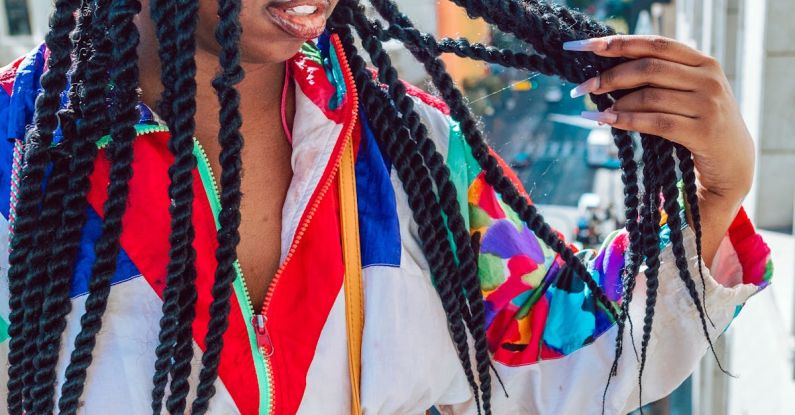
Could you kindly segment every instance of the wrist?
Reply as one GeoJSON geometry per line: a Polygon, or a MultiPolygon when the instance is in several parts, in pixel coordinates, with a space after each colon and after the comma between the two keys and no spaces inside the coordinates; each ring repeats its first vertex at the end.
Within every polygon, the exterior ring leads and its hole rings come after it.
{"type": "MultiPolygon", "coordinates": [[[[744,197],[736,196],[721,195],[709,192],[702,192],[699,196],[699,206],[702,234],[702,256],[705,263],[709,268],[722,240],[728,231],[729,227],[741,208],[744,197]]],[[[692,218],[688,214],[688,222],[693,225],[692,218]]]]}

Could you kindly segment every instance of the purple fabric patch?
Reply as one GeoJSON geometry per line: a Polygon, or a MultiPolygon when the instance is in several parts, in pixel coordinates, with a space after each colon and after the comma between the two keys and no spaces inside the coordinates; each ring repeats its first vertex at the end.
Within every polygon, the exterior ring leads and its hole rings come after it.
{"type": "Polygon", "coordinates": [[[528,228],[523,226],[521,234],[516,227],[509,219],[496,220],[486,233],[482,241],[481,252],[492,254],[504,259],[513,257],[517,255],[526,255],[536,262],[542,264],[546,261],[542,250],[535,236],[528,228]]]}

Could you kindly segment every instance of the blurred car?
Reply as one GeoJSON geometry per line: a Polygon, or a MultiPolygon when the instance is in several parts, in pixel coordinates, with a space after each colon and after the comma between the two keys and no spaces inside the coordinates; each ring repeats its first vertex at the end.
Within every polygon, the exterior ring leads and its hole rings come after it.
{"type": "Polygon", "coordinates": [[[529,167],[532,163],[529,155],[525,152],[518,152],[510,162],[510,167],[514,169],[524,169],[529,167]]]}
{"type": "Polygon", "coordinates": [[[585,248],[593,248],[601,242],[603,236],[601,232],[601,222],[598,213],[601,203],[600,197],[596,194],[592,193],[585,193],[579,198],[577,207],[578,213],[577,225],[575,229],[575,241],[579,243],[585,248]]]}
{"type": "Polygon", "coordinates": [[[557,103],[561,101],[563,97],[563,93],[559,85],[552,85],[545,91],[544,96],[545,101],[552,103],[557,103]]]}
{"type": "Polygon", "coordinates": [[[616,169],[620,168],[620,161],[618,157],[618,150],[613,142],[613,138],[609,127],[604,127],[600,126],[592,129],[587,138],[587,146],[586,159],[587,163],[590,167],[601,168],[616,169]]]}
{"type": "Polygon", "coordinates": [[[577,204],[578,210],[579,215],[584,215],[599,208],[601,203],[601,199],[598,194],[592,193],[585,193],[580,196],[577,204]]]}

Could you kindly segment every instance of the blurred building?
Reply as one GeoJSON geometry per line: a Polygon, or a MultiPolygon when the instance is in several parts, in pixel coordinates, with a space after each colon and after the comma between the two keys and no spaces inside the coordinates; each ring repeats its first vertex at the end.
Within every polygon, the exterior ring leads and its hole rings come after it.
{"type": "Polygon", "coordinates": [[[652,9],[661,33],[685,41],[720,60],[730,80],[751,133],[757,139],[758,171],[756,186],[747,203],[756,222],[763,228],[783,230],[792,228],[793,221],[793,202],[795,198],[795,183],[782,173],[795,166],[795,76],[795,25],[791,24],[795,12],[795,0],[678,0],[672,5],[658,5],[652,9]]]}
{"type": "MultiPolygon", "coordinates": [[[[488,25],[481,20],[473,20],[467,17],[466,13],[460,7],[448,1],[408,0],[395,0],[401,11],[408,15],[420,31],[434,35],[438,38],[449,37],[465,37],[473,42],[488,42],[490,34],[488,25]]],[[[411,54],[398,42],[392,41],[386,45],[396,67],[404,80],[422,86],[427,77],[424,67],[418,64],[411,54]]],[[[486,73],[486,64],[445,54],[442,58],[454,80],[461,86],[465,80],[473,81],[482,78],[486,73]]],[[[375,16],[375,12],[371,11],[371,15],[375,16]]]]}
{"type": "Polygon", "coordinates": [[[676,0],[665,4],[654,4],[650,9],[650,20],[656,32],[685,42],[717,58],[721,63],[730,81],[744,118],[755,141],[758,159],[756,181],[745,205],[759,227],[770,230],[763,234],[771,247],[776,268],[773,284],[748,304],[721,341],[719,351],[722,361],[738,378],[733,380],[717,370],[714,359],[708,355],[694,376],[691,401],[693,414],[795,414],[795,369],[793,362],[794,299],[793,274],[795,246],[792,235],[795,182],[790,178],[795,162],[795,54],[795,25],[791,22],[795,12],[795,0],[676,0]]]}
{"type": "Polygon", "coordinates": [[[5,64],[29,51],[33,46],[44,38],[48,25],[48,20],[51,4],[49,0],[0,0],[0,66],[5,64]]]}

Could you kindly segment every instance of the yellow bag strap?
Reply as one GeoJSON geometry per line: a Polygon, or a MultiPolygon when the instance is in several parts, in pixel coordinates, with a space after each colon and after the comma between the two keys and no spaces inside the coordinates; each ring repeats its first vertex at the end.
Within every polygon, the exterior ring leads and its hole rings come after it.
{"type": "Polygon", "coordinates": [[[361,415],[360,390],[361,358],[361,349],[364,320],[364,312],[358,217],[358,211],[356,193],[356,182],[354,166],[354,151],[351,136],[343,150],[339,174],[339,187],[340,215],[344,268],[344,280],[349,369],[351,389],[351,414],[356,415],[361,415]]]}

